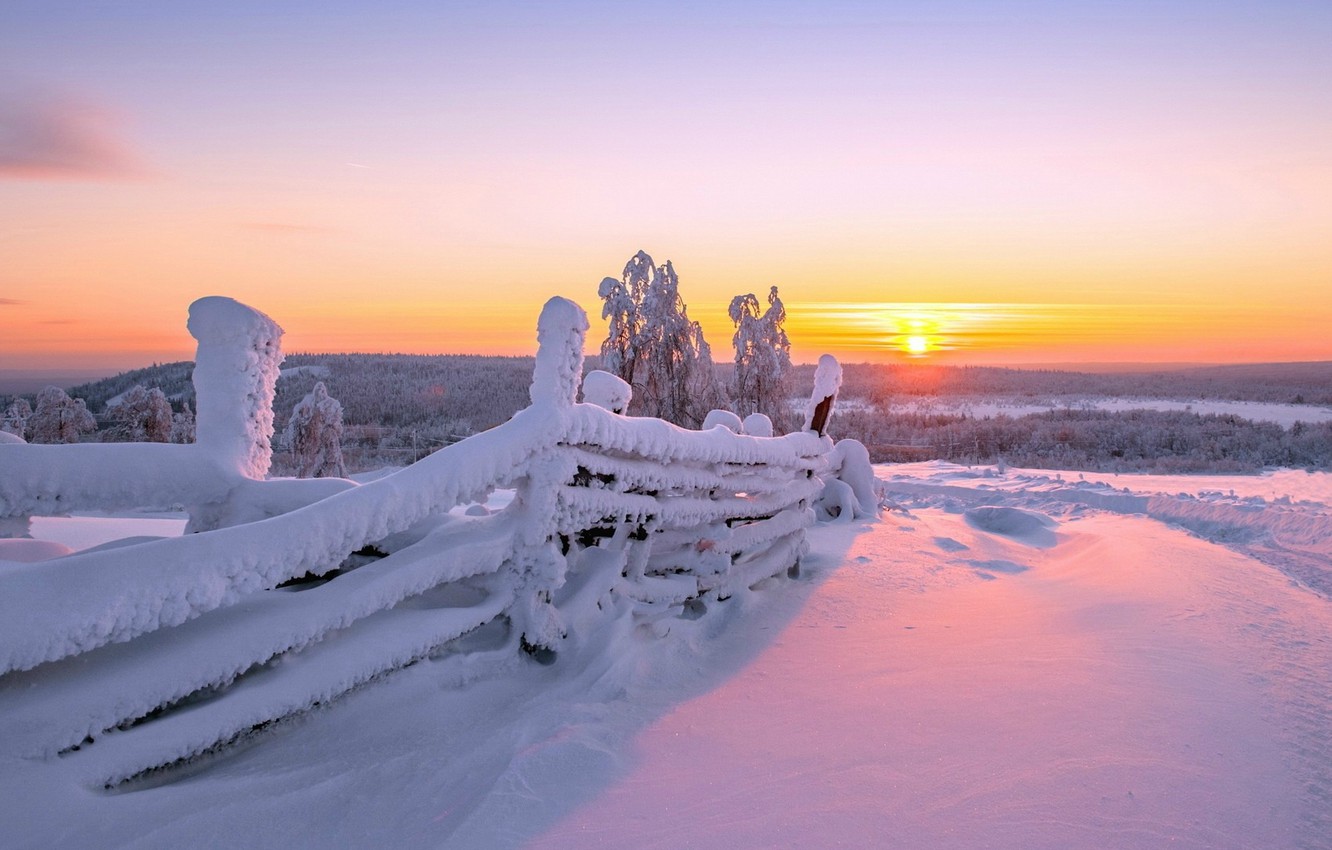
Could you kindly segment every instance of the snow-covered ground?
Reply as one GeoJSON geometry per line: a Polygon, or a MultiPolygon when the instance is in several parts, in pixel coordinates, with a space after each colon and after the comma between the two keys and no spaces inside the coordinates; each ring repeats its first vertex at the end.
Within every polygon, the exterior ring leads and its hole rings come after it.
{"type": "Polygon", "coordinates": [[[1235,416],[1253,421],[1275,423],[1289,429],[1297,422],[1311,424],[1332,421],[1332,408],[1317,405],[1214,399],[1171,399],[1090,397],[1075,400],[1059,399],[1039,403],[1015,399],[995,399],[973,400],[943,398],[892,405],[892,412],[915,412],[937,414],[958,414],[981,418],[1002,415],[1014,417],[1065,409],[1120,412],[1138,409],[1195,413],[1201,415],[1235,416]]]}
{"type": "Polygon", "coordinates": [[[964,467],[930,463],[877,468],[894,506],[881,521],[819,526],[798,579],[770,580],[694,618],[643,624],[616,618],[546,667],[476,639],[469,652],[423,661],[231,752],[114,794],[71,783],[63,761],[0,760],[0,817],[7,847],[764,848],[768,847],[1035,848],[1332,848],[1332,475],[1283,471],[1258,477],[1132,476],[964,467]]]}

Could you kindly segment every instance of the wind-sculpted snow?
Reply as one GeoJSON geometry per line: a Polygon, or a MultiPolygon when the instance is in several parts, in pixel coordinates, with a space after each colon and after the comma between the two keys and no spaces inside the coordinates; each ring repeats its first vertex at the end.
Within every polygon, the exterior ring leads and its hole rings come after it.
{"type": "MultiPolygon", "coordinates": [[[[972,468],[939,462],[886,466],[884,484],[890,499],[911,499],[964,506],[1006,504],[1008,512],[1029,506],[1039,511],[1067,513],[1090,509],[1128,515],[1142,515],[1183,528],[1199,536],[1272,563],[1302,583],[1332,595],[1332,475],[1281,470],[1259,476],[1173,476],[1076,473],[1078,480],[1068,480],[1064,474],[1032,470],[1011,470],[1001,473],[990,467],[972,468]],[[1272,493],[1275,486],[1286,494],[1272,499],[1258,493],[1272,493]]],[[[1049,541],[1050,531],[1039,536],[1049,541]]]]}

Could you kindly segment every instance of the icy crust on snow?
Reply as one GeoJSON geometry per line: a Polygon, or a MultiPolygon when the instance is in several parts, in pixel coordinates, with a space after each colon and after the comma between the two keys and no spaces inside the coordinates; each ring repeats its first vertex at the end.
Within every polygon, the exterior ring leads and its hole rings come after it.
{"type": "Polygon", "coordinates": [[[271,439],[273,432],[272,404],[280,371],[282,329],[267,315],[227,297],[211,296],[196,300],[189,308],[188,329],[198,342],[193,381],[196,389],[197,446],[236,468],[242,475],[262,479],[271,464],[271,439]]]}
{"type": "Polygon", "coordinates": [[[245,478],[217,456],[200,451],[198,446],[153,443],[91,444],[59,445],[0,445],[0,516],[55,515],[85,509],[170,508],[177,505],[221,500],[245,478]]]}

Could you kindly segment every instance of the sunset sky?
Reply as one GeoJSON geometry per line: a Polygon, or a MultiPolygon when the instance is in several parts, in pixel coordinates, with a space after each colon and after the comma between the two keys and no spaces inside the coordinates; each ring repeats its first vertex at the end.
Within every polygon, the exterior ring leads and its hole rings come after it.
{"type": "Polygon", "coordinates": [[[1332,2],[1308,2],[591,2],[79,2],[7,0],[0,4],[0,369],[122,369],[193,356],[185,309],[198,296],[226,294],[265,311],[287,329],[286,350],[531,353],[539,304],[555,293],[578,300],[594,318],[590,348],[604,336],[596,285],[640,249],[675,265],[691,316],[702,321],[718,360],[729,359],[729,298],[780,286],[797,361],[830,351],[849,361],[915,358],[934,363],[1332,360],[1332,2]]]}

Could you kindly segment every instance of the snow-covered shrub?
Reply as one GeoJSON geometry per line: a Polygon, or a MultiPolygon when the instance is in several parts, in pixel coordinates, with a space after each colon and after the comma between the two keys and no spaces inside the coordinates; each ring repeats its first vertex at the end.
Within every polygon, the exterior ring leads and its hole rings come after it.
{"type": "Polygon", "coordinates": [[[745,417],[742,423],[742,433],[752,436],[761,437],[772,437],[774,433],[774,425],[769,417],[761,413],[754,413],[745,417]]]}
{"type": "Polygon", "coordinates": [[[724,427],[736,434],[743,433],[743,425],[741,419],[731,411],[722,409],[714,409],[708,413],[700,429],[705,431],[718,426],[724,427]]]}
{"type": "Polygon", "coordinates": [[[615,375],[601,370],[592,370],[583,378],[583,391],[584,401],[615,413],[622,414],[626,413],[632,397],[632,389],[628,383],[615,375]]]}
{"type": "Polygon", "coordinates": [[[172,413],[170,405],[160,388],[147,389],[141,385],[136,385],[107,407],[107,415],[114,423],[109,433],[110,438],[118,441],[141,442],[169,442],[172,430],[172,413]]]}
{"type": "Polygon", "coordinates": [[[284,434],[286,442],[295,457],[298,467],[298,476],[304,478],[332,477],[341,478],[347,476],[341,449],[343,426],[343,413],[341,404],[329,395],[323,382],[317,382],[312,392],[301,401],[293,411],[284,434]]]}
{"type": "Polygon", "coordinates": [[[169,442],[179,444],[194,443],[196,433],[196,417],[189,404],[184,403],[181,411],[173,414],[169,438],[169,442]]]}
{"type": "Polygon", "coordinates": [[[83,434],[92,433],[97,429],[95,420],[82,399],[71,399],[62,388],[51,386],[44,389],[38,394],[36,408],[28,419],[27,426],[31,443],[78,443],[83,434]]]}
{"type": "Polygon", "coordinates": [[[733,342],[735,349],[735,375],[732,393],[737,411],[742,415],[757,412],[765,412],[785,428],[789,426],[783,420],[788,416],[785,405],[789,392],[788,376],[791,370],[790,341],[784,329],[785,310],[775,285],[768,292],[768,308],[762,311],[758,300],[752,293],[733,297],[729,307],[729,315],[736,327],[733,342]]]}

